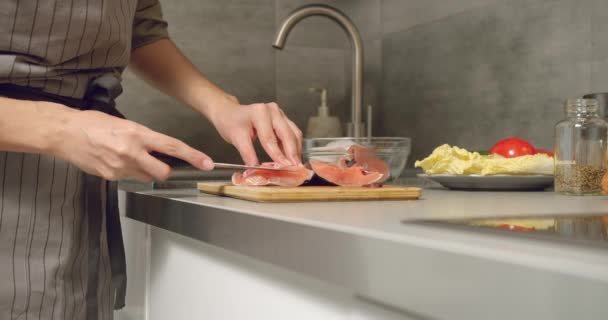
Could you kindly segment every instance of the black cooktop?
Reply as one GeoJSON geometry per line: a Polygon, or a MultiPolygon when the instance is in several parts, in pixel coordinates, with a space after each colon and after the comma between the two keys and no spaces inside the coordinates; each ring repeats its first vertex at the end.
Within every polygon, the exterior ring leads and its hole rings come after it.
{"type": "MultiPolygon", "coordinates": [[[[538,237],[542,239],[566,241],[571,241],[608,246],[608,214],[606,215],[572,216],[556,216],[504,218],[496,217],[492,218],[468,219],[457,219],[437,221],[425,221],[413,222],[440,227],[451,227],[464,228],[469,230],[473,229],[486,232],[493,232],[507,235],[525,237],[538,237]]],[[[413,223],[409,221],[406,223],[413,223]]]]}

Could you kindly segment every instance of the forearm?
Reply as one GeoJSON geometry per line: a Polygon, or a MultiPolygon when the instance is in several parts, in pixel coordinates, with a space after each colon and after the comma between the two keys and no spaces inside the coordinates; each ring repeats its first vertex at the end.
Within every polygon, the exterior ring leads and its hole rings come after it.
{"type": "Polygon", "coordinates": [[[22,100],[18,100],[0,97],[0,151],[4,151],[38,153],[52,153],[54,147],[60,138],[64,125],[68,120],[69,114],[76,111],[62,105],[53,103],[22,100]]]}
{"type": "Polygon", "coordinates": [[[132,51],[129,68],[141,78],[156,88],[204,114],[209,118],[212,116],[214,106],[226,104],[226,100],[232,100],[229,95],[209,81],[180,51],[171,40],[162,39],[132,51]]]}
{"type": "Polygon", "coordinates": [[[265,150],[274,161],[285,164],[301,164],[301,132],[293,122],[289,120],[285,114],[276,103],[257,103],[249,105],[242,105],[233,97],[229,95],[206,79],[197,69],[179,50],[169,39],[163,39],[138,48],[132,52],[130,66],[133,71],[150,84],[169,95],[174,97],[203,114],[211,121],[224,140],[234,145],[239,151],[246,164],[257,164],[258,160],[253,144],[257,138],[265,150]]]}

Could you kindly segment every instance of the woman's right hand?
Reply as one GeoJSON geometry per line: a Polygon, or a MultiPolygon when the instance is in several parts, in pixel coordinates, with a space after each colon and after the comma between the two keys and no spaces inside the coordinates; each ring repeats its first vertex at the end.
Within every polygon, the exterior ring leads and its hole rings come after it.
{"type": "Polygon", "coordinates": [[[132,178],[144,182],[149,182],[153,180],[166,180],[171,172],[171,167],[149,154],[154,151],[172,156],[181,159],[202,170],[213,170],[213,161],[205,154],[196,150],[179,140],[151,130],[140,124],[108,115],[97,111],[75,111],[69,113],[57,139],[51,148],[51,153],[77,166],[85,172],[113,181],[128,178],[132,178]]]}

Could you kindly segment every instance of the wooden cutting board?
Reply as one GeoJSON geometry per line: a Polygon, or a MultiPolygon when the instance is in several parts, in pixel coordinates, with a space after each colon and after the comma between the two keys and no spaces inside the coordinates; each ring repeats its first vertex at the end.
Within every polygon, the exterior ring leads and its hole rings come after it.
{"type": "Polygon", "coordinates": [[[397,186],[385,186],[381,188],[354,187],[322,186],[283,187],[267,186],[260,187],[244,186],[234,186],[230,182],[222,181],[212,182],[198,182],[198,188],[201,192],[211,194],[258,202],[298,202],[321,201],[350,201],[393,200],[416,200],[420,198],[422,189],[418,188],[397,186]]]}

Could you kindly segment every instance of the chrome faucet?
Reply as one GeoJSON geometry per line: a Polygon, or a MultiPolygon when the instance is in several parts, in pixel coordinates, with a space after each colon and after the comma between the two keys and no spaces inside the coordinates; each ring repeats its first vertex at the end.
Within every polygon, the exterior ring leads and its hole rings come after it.
{"type": "Polygon", "coordinates": [[[294,26],[299,22],[305,18],[313,16],[323,16],[329,18],[340,25],[349,36],[353,51],[353,59],[351,107],[351,122],[347,126],[349,136],[362,137],[364,133],[364,126],[362,122],[363,84],[363,47],[360,34],[353,22],[343,13],[337,9],[326,5],[306,5],[295,10],[285,19],[277,32],[273,47],[280,50],[284,48],[287,37],[294,26]]]}

